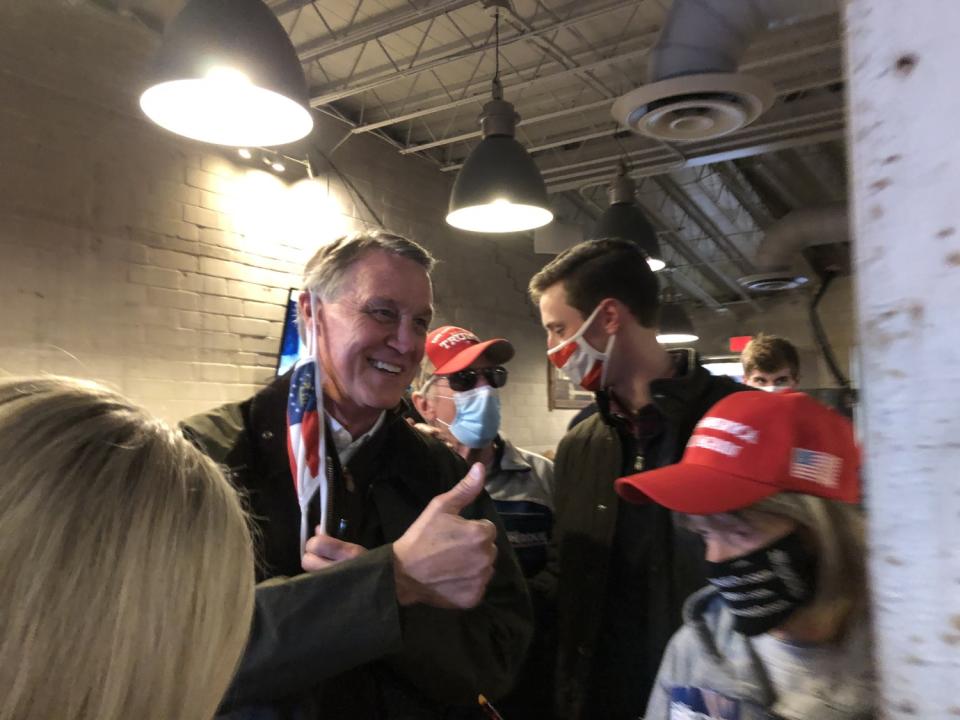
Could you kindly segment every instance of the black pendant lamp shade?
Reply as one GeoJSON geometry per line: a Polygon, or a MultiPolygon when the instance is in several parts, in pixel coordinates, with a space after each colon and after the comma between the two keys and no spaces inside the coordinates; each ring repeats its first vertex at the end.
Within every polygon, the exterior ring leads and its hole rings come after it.
{"type": "Polygon", "coordinates": [[[168,130],[196,140],[235,147],[272,146],[293,142],[309,134],[313,126],[306,81],[295,50],[286,32],[272,11],[260,0],[191,0],[168,27],[154,63],[152,76],[140,99],[141,108],[150,119],[168,130]]]}
{"type": "Polygon", "coordinates": [[[536,165],[524,148],[515,139],[515,126],[519,117],[511,103],[503,100],[503,91],[499,76],[499,13],[501,7],[508,7],[509,3],[502,0],[490,0],[484,4],[495,11],[496,47],[495,51],[496,67],[492,84],[492,100],[485,104],[480,117],[482,139],[465,160],[452,189],[446,221],[450,226],[469,231],[487,233],[505,233],[531,230],[547,224],[553,219],[544,182],[536,165]]]}
{"type": "Polygon", "coordinates": [[[647,255],[647,263],[655,273],[665,267],[655,230],[635,202],[635,185],[628,175],[625,167],[621,166],[621,170],[608,189],[610,204],[598,220],[592,232],[591,238],[619,238],[631,241],[639,245],[647,255]]]}
{"type": "Polygon", "coordinates": [[[658,342],[666,344],[692,342],[699,340],[691,320],[682,306],[676,303],[669,303],[661,306],[660,328],[657,338],[658,342]]]}
{"type": "Polygon", "coordinates": [[[523,231],[543,226],[553,219],[544,182],[534,161],[514,136],[515,121],[519,118],[512,104],[498,97],[499,92],[495,90],[493,99],[485,104],[480,120],[484,137],[467,158],[456,179],[451,193],[447,222],[457,228],[478,232],[499,233],[523,231]]]}

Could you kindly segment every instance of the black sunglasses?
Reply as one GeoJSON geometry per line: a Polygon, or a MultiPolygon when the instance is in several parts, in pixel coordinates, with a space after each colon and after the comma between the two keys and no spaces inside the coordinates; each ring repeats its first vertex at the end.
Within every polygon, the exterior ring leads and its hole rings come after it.
{"type": "Polygon", "coordinates": [[[490,386],[494,388],[501,388],[507,383],[508,375],[507,369],[503,365],[479,369],[468,368],[445,376],[451,389],[456,392],[464,392],[475,388],[481,374],[485,377],[490,386]]]}

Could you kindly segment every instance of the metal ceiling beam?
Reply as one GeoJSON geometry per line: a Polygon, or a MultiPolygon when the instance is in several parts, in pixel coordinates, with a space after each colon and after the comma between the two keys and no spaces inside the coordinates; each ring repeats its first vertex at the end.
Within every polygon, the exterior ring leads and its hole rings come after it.
{"type": "Polygon", "coordinates": [[[278,17],[297,10],[310,4],[314,0],[273,0],[267,3],[270,8],[278,17]]]}
{"type": "Polygon", "coordinates": [[[764,229],[774,223],[773,216],[762,200],[750,186],[748,181],[744,178],[732,162],[716,163],[714,167],[725,187],[745,210],[758,228],[764,229]]]}
{"type": "MultiPolygon", "coordinates": [[[[842,126],[833,129],[804,132],[793,137],[756,143],[755,140],[748,140],[748,144],[742,147],[716,150],[705,148],[700,155],[689,154],[684,161],[670,161],[669,156],[657,158],[653,158],[651,162],[629,166],[631,175],[655,175],[660,173],[758,155],[791,147],[800,147],[843,138],[845,130],[842,126]]],[[[603,162],[610,167],[595,168],[565,182],[551,182],[550,178],[546,178],[548,193],[554,193],[609,182],[615,174],[615,168],[611,166],[622,158],[622,154],[600,159],[594,162],[603,162]]]]}
{"type": "MultiPolygon", "coordinates": [[[[571,69],[567,69],[548,75],[536,77],[505,89],[508,94],[512,90],[522,89],[542,80],[567,77],[577,73],[590,70],[646,54],[656,41],[657,33],[650,33],[639,38],[644,44],[643,48],[571,69]]],[[[423,117],[467,104],[471,101],[466,96],[456,101],[445,101],[450,95],[446,92],[428,97],[417,98],[417,102],[422,103],[438,102],[439,104],[427,107],[414,114],[407,114],[373,123],[368,126],[360,126],[376,129],[418,117],[423,117]]],[[[766,65],[791,61],[800,56],[815,54],[834,47],[835,41],[790,52],[745,65],[742,69],[758,64],[766,65]]],[[[838,74],[817,79],[804,85],[791,84],[789,89],[778,89],[778,95],[821,87],[841,79],[838,74]]],[[[480,100],[485,99],[487,95],[485,89],[479,92],[468,97],[480,100]]],[[[466,93],[470,86],[453,89],[447,89],[449,93],[466,93]]],[[[489,85],[491,78],[486,78],[472,84],[489,85]]],[[[535,68],[525,68],[531,71],[535,68]]]]}
{"type": "MultiPolygon", "coordinates": [[[[513,84],[504,88],[504,93],[507,98],[513,93],[539,83],[565,78],[581,72],[646,55],[651,47],[645,47],[618,54],[614,56],[583,65],[513,84]]],[[[484,101],[489,97],[489,92],[480,92],[473,95],[426,108],[413,112],[357,127],[353,132],[358,133],[367,132],[414,119],[427,116],[453,108],[484,101]]]]}
{"type": "Polygon", "coordinates": [[[385,13],[356,24],[349,32],[333,39],[320,38],[307,42],[296,48],[297,53],[302,63],[316,60],[335,53],[341,52],[377,39],[466,6],[476,4],[476,0],[447,0],[443,2],[436,2],[420,8],[405,7],[399,10],[385,13]]]}
{"type": "Polygon", "coordinates": [[[659,229],[663,231],[663,235],[675,250],[694,266],[699,273],[712,282],[719,288],[726,286],[755,310],[760,312],[760,307],[744,290],[734,279],[716,269],[713,263],[696,248],[689,244],[673,229],[672,224],[661,212],[657,207],[646,202],[640,197],[637,201],[647,216],[659,229]]]}
{"type": "Polygon", "coordinates": [[[674,268],[667,268],[664,272],[669,272],[671,280],[675,283],[686,293],[698,299],[706,305],[717,312],[723,312],[727,310],[725,306],[704,289],[683,273],[674,268]]]}
{"type": "MultiPolygon", "coordinates": [[[[527,118],[521,118],[516,126],[521,127],[573,114],[579,114],[612,105],[613,99],[603,99],[597,101],[527,118]]],[[[478,138],[483,134],[479,130],[405,148],[399,152],[403,154],[410,154],[438,147],[478,138]]]]}
{"type": "MultiPolygon", "coordinates": [[[[311,89],[311,104],[316,105],[329,103],[379,88],[406,77],[412,77],[424,72],[494,49],[496,43],[488,42],[431,59],[397,72],[392,66],[387,67],[359,85],[351,85],[342,83],[311,89]]],[[[526,32],[518,33],[505,38],[501,36],[500,47],[502,48],[519,41],[532,39],[594,18],[633,5],[636,0],[619,0],[591,8],[581,13],[526,32]]],[[[406,61],[398,62],[401,67],[410,64],[406,61]]],[[[657,31],[651,28],[650,33],[643,33],[652,35],[657,31]]]]}
{"type": "MultiPolygon", "coordinates": [[[[696,162],[697,152],[712,151],[749,142],[773,139],[826,128],[830,129],[843,124],[844,112],[842,106],[823,112],[819,112],[772,121],[746,129],[712,144],[698,143],[685,147],[688,151],[685,157],[690,166],[697,166],[705,163],[696,162]]],[[[556,174],[597,165],[611,165],[622,159],[631,159],[649,156],[644,162],[657,167],[670,165],[677,170],[684,166],[684,161],[678,160],[676,152],[662,145],[652,145],[632,152],[621,151],[616,154],[596,157],[581,161],[541,169],[541,173],[548,183],[568,180],[598,172],[607,172],[608,168],[594,168],[562,175],[556,174]]],[[[440,170],[447,172],[458,170],[463,163],[443,165],[440,170]]],[[[637,167],[631,163],[628,168],[632,171],[637,167]]]]}
{"type": "Polygon", "coordinates": [[[750,275],[756,273],[756,267],[735,244],[731,242],[717,225],[689,195],[667,174],[655,176],[654,181],[673,203],[678,206],[733,263],[738,266],[744,275],[750,275]]]}
{"type": "MultiPolygon", "coordinates": [[[[542,52],[558,61],[565,67],[572,69],[579,68],[580,64],[557,44],[548,38],[538,35],[534,36],[528,35],[527,41],[542,52]]],[[[579,80],[597,92],[604,97],[614,98],[615,94],[591,72],[584,71],[577,74],[579,80]]],[[[509,22],[520,27],[522,31],[528,33],[534,29],[527,21],[510,8],[507,14],[509,22]]]]}
{"type": "MultiPolygon", "coordinates": [[[[793,124],[802,121],[810,121],[820,119],[828,121],[843,117],[844,110],[842,106],[836,106],[823,111],[813,112],[799,117],[789,116],[750,127],[733,136],[737,138],[745,134],[768,130],[773,127],[793,124]]],[[[405,154],[443,145],[475,137],[479,137],[481,133],[477,132],[457,136],[407,148],[400,152],[405,154]]],[[[558,168],[545,168],[540,171],[545,174],[582,165],[614,160],[624,155],[617,155],[577,164],[565,165],[558,168]]],[[[605,133],[592,133],[588,135],[572,136],[557,142],[554,147],[566,144],[576,143],[588,139],[603,137],[605,133]]],[[[575,108],[532,118],[526,122],[532,122],[549,119],[576,111],[575,108]]],[[[608,100],[602,100],[579,107],[584,111],[612,103],[608,100]]],[[[445,172],[457,170],[462,166],[462,161],[441,166],[441,170],[445,172]]],[[[796,91],[796,86],[792,85],[776,90],[779,97],[796,91]]],[[[665,151],[664,146],[660,145],[640,151],[640,154],[665,151]]],[[[666,149],[669,154],[676,156],[670,150],[666,149]]],[[[523,120],[517,126],[524,125],[523,120]]]]}

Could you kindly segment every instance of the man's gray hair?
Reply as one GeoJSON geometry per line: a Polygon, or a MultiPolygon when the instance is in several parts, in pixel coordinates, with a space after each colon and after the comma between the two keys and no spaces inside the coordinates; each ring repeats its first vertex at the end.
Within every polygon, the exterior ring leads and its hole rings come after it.
{"type": "MultiPolygon", "coordinates": [[[[358,232],[344,236],[320,248],[307,263],[304,270],[303,289],[315,293],[322,302],[329,302],[338,296],[344,276],[351,266],[368,252],[378,250],[387,252],[410,260],[423,267],[427,273],[431,272],[436,260],[425,248],[411,240],[382,230],[358,232]]],[[[303,320],[298,314],[298,326],[301,338],[305,338],[305,329],[303,320]]]]}

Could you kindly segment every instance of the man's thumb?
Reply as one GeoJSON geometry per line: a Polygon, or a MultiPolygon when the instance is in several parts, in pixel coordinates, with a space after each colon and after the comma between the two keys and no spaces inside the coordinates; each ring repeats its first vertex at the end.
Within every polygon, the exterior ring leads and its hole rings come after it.
{"type": "Polygon", "coordinates": [[[484,465],[478,462],[473,464],[467,474],[452,489],[434,498],[441,511],[452,514],[457,514],[477,498],[484,487],[486,470],[484,465]]]}

